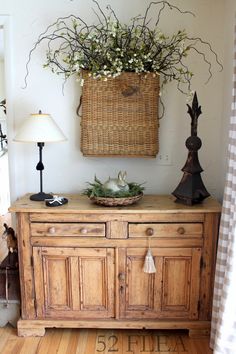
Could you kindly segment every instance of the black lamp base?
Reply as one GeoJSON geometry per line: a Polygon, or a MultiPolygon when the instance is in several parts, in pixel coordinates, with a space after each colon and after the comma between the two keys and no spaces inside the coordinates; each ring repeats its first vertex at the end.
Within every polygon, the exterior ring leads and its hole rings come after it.
{"type": "Polygon", "coordinates": [[[44,193],[45,192],[40,192],[36,194],[30,196],[30,200],[37,201],[44,201],[46,199],[52,199],[53,197],[53,195],[44,193]]]}

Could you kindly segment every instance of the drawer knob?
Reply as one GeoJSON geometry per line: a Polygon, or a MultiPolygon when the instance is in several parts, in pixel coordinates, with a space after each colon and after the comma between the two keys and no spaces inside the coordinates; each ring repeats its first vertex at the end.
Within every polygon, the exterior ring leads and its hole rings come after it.
{"type": "Polygon", "coordinates": [[[81,228],[80,231],[82,234],[87,234],[88,233],[88,229],[86,228],[81,228]]]}
{"type": "Polygon", "coordinates": [[[152,228],[147,228],[146,231],[146,235],[148,236],[152,236],[154,233],[154,229],[152,228]]]}
{"type": "Polygon", "coordinates": [[[54,227],[50,227],[49,226],[48,231],[50,234],[55,234],[56,230],[56,228],[54,227]]]}
{"type": "Polygon", "coordinates": [[[179,227],[177,230],[178,233],[180,234],[184,234],[185,232],[185,231],[184,227],[179,227]]]}

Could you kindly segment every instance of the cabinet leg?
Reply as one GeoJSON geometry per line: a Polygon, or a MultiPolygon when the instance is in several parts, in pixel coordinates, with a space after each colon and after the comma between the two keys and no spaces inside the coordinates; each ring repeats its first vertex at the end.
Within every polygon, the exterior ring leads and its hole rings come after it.
{"type": "Polygon", "coordinates": [[[43,326],[34,326],[31,324],[30,326],[30,321],[23,321],[19,320],[17,324],[17,335],[20,336],[25,337],[32,336],[34,337],[39,336],[41,337],[45,335],[45,327],[43,326]]]}
{"type": "Polygon", "coordinates": [[[208,329],[189,329],[189,337],[192,338],[196,338],[209,337],[210,333],[210,330],[208,329]]]}

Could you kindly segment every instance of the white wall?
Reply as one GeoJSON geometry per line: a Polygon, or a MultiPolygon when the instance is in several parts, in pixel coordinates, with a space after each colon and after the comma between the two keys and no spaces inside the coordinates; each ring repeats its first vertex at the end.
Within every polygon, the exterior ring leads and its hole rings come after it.
{"type": "MultiPolygon", "coordinates": [[[[5,89],[4,85],[5,81],[4,74],[4,61],[0,56],[0,103],[5,97],[5,89]]],[[[4,120],[4,124],[5,122],[5,115],[2,107],[1,106],[0,113],[0,123],[3,124],[2,120],[4,120]]]]}
{"type": "MultiPolygon", "coordinates": [[[[4,68],[4,61],[0,56],[0,102],[6,97],[5,92],[5,85],[4,68]]],[[[3,107],[1,107],[0,110],[0,121],[3,133],[7,132],[6,131],[6,116],[4,112],[3,107]]],[[[0,30],[1,32],[1,28],[0,30]]]]}
{"type": "MultiPolygon", "coordinates": [[[[146,193],[171,193],[177,186],[182,176],[181,169],[186,161],[187,153],[185,142],[190,133],[190,119],[186,112],[186,98],[177,91],[175,84],[170,84],[166,89],[164,100],[166,108],[166,115],[160,122],[160,151],[171,153],[172,165],[168,166],[158,165],[157,159],[121,158],[84,158],[79,150],[80,123],[75,111],[79,101],[80,88],[74,79],[68,80],[62,95],[62,79],[48,71],[42,68],[43,59],[45,48],[41,47],[33,54],[30,66],[30,74],[27,88],[23,90],[26,63],[28,54],[39,34],[59,16],[65,16],[72,13],[78,14],[87,21],[95,17],[91,9],[95,5],[89,0],[57,0],[45,1],[13,0],[8,2],[0,0],[0,8],[3,14],[8,14],[11,18],[11,43],[12,65],[13,72],[11,112],[11,125],[9,134],[12,138],[21,122],[27,117],[29,113],[36,112],[40,109],[45,112],[51,113],[68,138],[67,142],[47,145],[44,150],[45,171],[44,176],[44,190],[48,192],[81,192],[86,186],[86,181],[92,181],[95,173],[99,178],[104,179],[109,175],[116,175],[119,170],[126,170],[128,174],[128,179],[140,182],[146,181],[146,193]]],[[[224,86],[228,79],[228,68],[222,73],[218,72],[214,66],[214,78],[206,85],[204,84],[207,75],[206,66],[194,56],[190,61],[195,75],[193,81],[193,89],[197,91],[203,113],[199,120],[199,135],[202,140],[202,147],[199,153],[199,159],[204,170],[202,177],[207,188],[212,195],[221,198],[223,189],[222,178],[222,124],[227,105],[225,97],[226,91],[224,86]]],[[[210,42],[222,61],[229,63],[230,48],[225,47],[225,14],[231,8],[226,8],[224,0],[177,0],[172,2],[180,7],[195,12],[196,18],[175,13],[163,16],[162,27],[170,32],[184,28],[193,36],[199,36],[210,42]],[[228,52],[224,55],[225,48],[228,52]]],[[[39,176],[35,169],[38,157],[37,147],[30,144],[25,144],[10,142],[11,174],[12,196],[12,200],[28,192],[38,192],[39,176]]],[[[149,0],[100,0],[99,4],[103,7],[109,3],[114,9],[120,18],[126,20],[133,16],[144,12],[149,0]]]]}
{"type": "Polygon", "coordinates": [[[4,79],[4,63],[3,59],[0,58],[0,101],[5,98],[5,94],[4,81],[5,77],[4,79]]]}

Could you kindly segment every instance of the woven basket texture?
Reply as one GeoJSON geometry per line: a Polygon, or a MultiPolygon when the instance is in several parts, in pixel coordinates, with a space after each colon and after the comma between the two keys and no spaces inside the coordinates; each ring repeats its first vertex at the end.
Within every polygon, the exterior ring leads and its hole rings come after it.
{"type": "Polygon", "coordinates": [[[107,81],[94,79],[88,76],[88,72],[84,70],[83,75],[84,80],[82,102],[81,133],[81,150],[84,156],[98,156],[155,157],[159,150],[158,129],[159,125],[158,116],[159,82],[159,76],[154,77],[151,73],[147,75],[128,72],[122,73],[119,77],[113,78],[109,78],[107,81]]]}
{"type": "Polygon", "coordinates": [[[121,198],[115,198],[109,197],[111,198],[105,197],[90,197],[90,200],[99,205],[108,206],[112,207],[113,206],[123,206],[130,205],[135,203],[141,199],[143,195],[143,193],[140,193],[139,195],[131,197],[121,198]]]}

